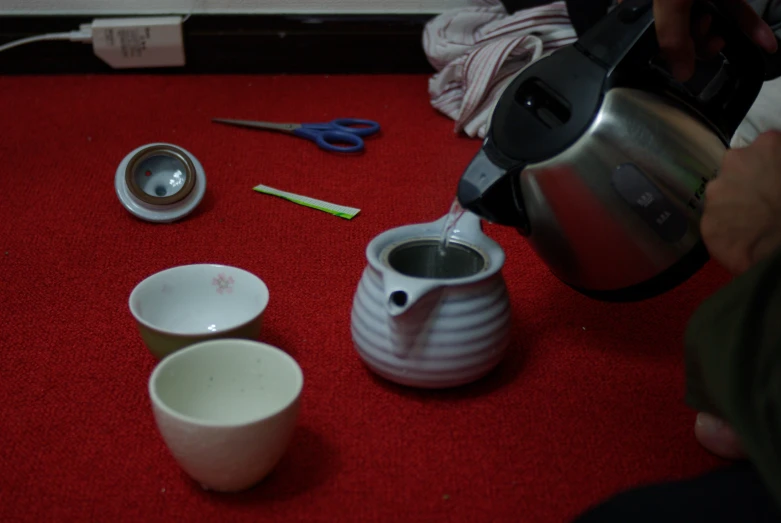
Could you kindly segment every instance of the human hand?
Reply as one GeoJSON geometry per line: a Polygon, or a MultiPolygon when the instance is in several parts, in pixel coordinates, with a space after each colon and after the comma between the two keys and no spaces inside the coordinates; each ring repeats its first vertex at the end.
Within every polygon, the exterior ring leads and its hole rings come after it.
{"type": "MultiPolygon", "coordinates": [[[[725,45],[722,37],[711,32],[711,18],[707,16],[692,20],[692,8],[695,0],[653,0],[653,8],[657,38],[661,52],[667,61],[675,78],[680,81],[689,80],[694,72],[695,58],[698,54],[705,59],[716,55],[725,45]]],[[[773,53],[777,50],[777,41],[771,29],[745,0],[720,0],[717,5],[722,8],[725,15],[733,18],[745,34],[766,52],[773,53]]]]}
{"type": "Polygon", "coordinates": [[[706,186],[704,210],[701,225],[702,237],[712,257],[734,274],[740,274],[781,247],[781,132],[772,131],[761,134],[750,146],[730,150],[725,154],[720,174],[706,186]]]}

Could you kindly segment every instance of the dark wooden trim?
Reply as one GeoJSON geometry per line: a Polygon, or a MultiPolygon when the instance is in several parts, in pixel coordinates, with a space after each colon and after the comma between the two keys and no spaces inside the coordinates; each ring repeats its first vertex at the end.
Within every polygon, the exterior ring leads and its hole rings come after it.
{"type": "MultiPolygon", "coordinates": [[[[204,74],[251,73],[330,74],[429,73],[433,71],[422,48],[422,31],[430,16],[360,16],[193,15],[184,24],[186,67],[171,69],[145,69],[144,72],[204,74]]],[[[116,72],[94,56],[90,45],[70,42],[40,42],[22,46],[0,53],[0,74],[97,73],[116,72]]],[[[91,17],[51,16],[0,16],[0,44],[32,35],[76,30],[80,24],[91,22],[91,17]]]]}

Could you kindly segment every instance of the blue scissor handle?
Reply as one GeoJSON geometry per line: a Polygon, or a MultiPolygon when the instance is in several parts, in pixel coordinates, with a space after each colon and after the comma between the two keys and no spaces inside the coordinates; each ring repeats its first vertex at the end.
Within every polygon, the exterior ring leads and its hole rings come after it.
{"type": "Polygon", "coordinates": [[[376,122],[371,120],[351,118],[339,118],[329,122],[334,126],[341,131],[352,133],[362,137],[372,135],[380,131],[380,125],[376,122]]]}
{"type": "Polygon", "coordinates": [[[311,125],[301,125],[303,126],[293,131],[295,135],[314,141],[322,149],[333,152],[341,152],[345,153],[358,152],[364,150],[364,142],[360,137],[354,133],[346,132],[339,130],[331,130],[333,127],[322,129],[315,128],[311,125]]]}
{"type": "Polygon", "coordinates": [[[363,137],[375,134],[380,131],[380,124],[371,120],[352,118],[338,118],[329,122],[321,123],[308,123],[302,124],[302,127],[312,129],[323,131],[330,130],[344,132],[363,137]]]}

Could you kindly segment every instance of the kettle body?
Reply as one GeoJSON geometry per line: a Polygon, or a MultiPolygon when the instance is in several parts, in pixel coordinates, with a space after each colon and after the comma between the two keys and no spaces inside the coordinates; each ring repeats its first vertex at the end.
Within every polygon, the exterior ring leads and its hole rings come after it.
{"type": "Polygon", "coordinates": [[[581,293],[606,301],[641,300],[660,294],[685,281],[709,259],[699,231],[706,184],[717,175],[731,137],[756,98],[766,77],[766,60],[761,50],[712,7],[706,4],[727,44],[717,59],[700,65],[694,80],[686,84],[676,83],[661,61],[654,31],[651,0],[626,0],[574,43],[528,65],[507,87],[497,103],[483,145],[462,176],[456,193],[460,205],[489,221],[517,228],[558,278],[581,293]]]}

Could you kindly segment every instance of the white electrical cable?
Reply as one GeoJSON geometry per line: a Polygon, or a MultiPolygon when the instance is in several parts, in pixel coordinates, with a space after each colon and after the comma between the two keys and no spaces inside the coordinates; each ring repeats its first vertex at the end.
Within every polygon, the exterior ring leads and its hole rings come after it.
{"type": "Polygon", "coordinates": [[[81,27],[81,30],[76,31],[38,35],[21,39],[0,45],[0,52],[8,50],[22,45],[44,41],[58,41],[65,40],[75,42],[90,43],[92,40],[91,28],[88,23],[81,27]]]}

